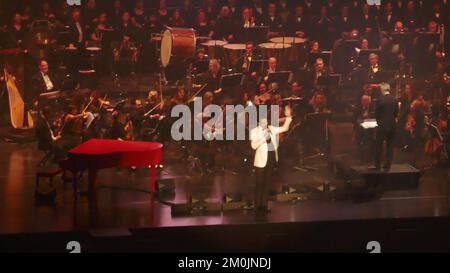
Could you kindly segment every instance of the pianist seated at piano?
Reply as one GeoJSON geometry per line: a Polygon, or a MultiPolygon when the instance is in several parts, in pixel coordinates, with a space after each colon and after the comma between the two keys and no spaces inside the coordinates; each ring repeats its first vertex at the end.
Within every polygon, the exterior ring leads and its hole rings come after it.
{"type": "Polygon", "coordinates": [[[59,87],[57,81],[56,76],[50,72],[48,62],[45,60],[40,60],[38,68],[39,68],[39,72],[35,74],[32,78],[32,88],[33,92],[29,102],[36,103],[38,100],[40,94],[57,91],[59,87]]]}

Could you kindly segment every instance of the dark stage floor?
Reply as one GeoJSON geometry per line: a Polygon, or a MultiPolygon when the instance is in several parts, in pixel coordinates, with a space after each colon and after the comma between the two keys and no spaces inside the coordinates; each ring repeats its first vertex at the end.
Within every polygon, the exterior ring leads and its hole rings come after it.
{"type": "MultiPolygon", "coordinates": [[[[218,169],[234,169],[240,173],[235,175],[228,172],[219,172],[215,175],[197,175],[189,171],[188,163],[178,160],[181,150],[174,143],[164,148],[164,169],[158,173],[158,178],[174,178],[176,183],[176,194],[171,196],[162,196],[163,203],[149,193],[148,170],[111,169],[101,171],[98,178],[98,195],[96,204],[89,204],[87,197],[83,196],[74,203],[70,184],[65,187],[59,178],[56,184],[58,194],[54,205],[38,204],[34,200],[36,164],[42,156],[36,147],[36,143],[16,144],[1,142],[0,173],[0,235],[78,232],[90,232],[94,234],[117,236],[124,236],[123,230],[138,230],[143,233],[154,228],[191,228],[247,226],[247,232],[254,232],[247,225],[264,225],[291,224],[348,223],[352,221],[392,221],[418,219],[446,219],[450,214],[450,180],[445,169],[434,169],[423,171],[418,190],[409,190],[385,192],[375,198],[367,200],[356,200],[346,192],[349,186],[346,181],[338,179],[329,171],[326,159],[315,159],[310,162],[320,169],[316,171],[304,172],[294,170],[290,162],[286,161],[275,177],[273,185],[290,184],[300,184],[313,188],[320,186],[326,180],[337,186],[337,195],[316,194],[307,201],[295,203],[274,203],[271,213],[263,217],[257,216],[250,210],[231,211],[212,215],[194,216],[172,216],[170,203],[183,203],[191,196],[208,198],[219,203],[224,193],[242,193],[245,199],[251,199],[253,192],[253,179],[249,162],[229,152],[218,153],[218,169]]],[[[397,152],[395,160],[404,162],[408,160],[408,155],[397,152]]],[[[350,235],[355,231],[351,229],[344,231],[350,235]]],[[[158,249],[172,251],[170,247],[158,249]]],[[[271,250],[283,250],[283,246],[271,250]]],[[[264,250],[264,248],[248,249],[249,250],[264,250]]]]}

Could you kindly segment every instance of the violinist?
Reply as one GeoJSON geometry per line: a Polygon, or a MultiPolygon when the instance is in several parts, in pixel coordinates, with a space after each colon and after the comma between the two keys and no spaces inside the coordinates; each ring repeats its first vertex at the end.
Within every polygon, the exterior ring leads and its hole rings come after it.
{"type": "Polygon", "coordinates": [[[38,146],[39,150],[43,151],[47,151],[51,152],[54,157],[55,161],[58,161],[64,157],[64,151],[60,145],[61,135],[57,134],[55,135],[51,120],[52,118],[51,110],[49,106],[45,106],[40,112],[39,116],[36,122],[35,131],[36,138],[38,142],[38,146]]]}
{"type": "Polygon", "coordinates": [[[428,103],[424,100],[423,96],[418,96],[412,103],[410,107],[410,112],[407,118],[405,129],[409,134],[411,141],[412,149],[414,156],[414,166],[417,161],[422,155],[425,142],[425,114],[428,110],[428,103]]]}
{"type": "Polygon", "coordinates": [[[69,106],[69,112],[64,116],[63,120],[63,124],[61,130],[61,140],[63,144],[64,150],[68,151],[69,150],[75,147],[81,143],[82,135],[84,129],[84,125],[87,118],[87,114],[78,107],[73,104],[69,106]]]}
{"type": "Polygon", "coordinates": [[[311,113],[331,113],[331,111],[328,106],[327,103],[327,98],[323,92],[319,90],[317,90],[312,97],[309,102],[309,108],[308,112],[311,113]]]}
{"type": "Polygon", "coordinates": [[[179,84],[177,85],[177,89],[174,95],[170,100],[169,109],[172,109],[174,106],[179,105],[185,105],[187,102],[186,94],[184,86],[185,85],[179,84]]]}
{"type": "MultiPolygon", "coordinates": [[[[148,100],[145,106],[145,111],[142,129],[142,134],[148,130],[153,135],[156,131],[161,121],[164,117],[164,103],[161,99],[157,91],[153,90],[148,93],[148,100]]],[[[157,139],[152,139],[155,140],[157,139]]]]}

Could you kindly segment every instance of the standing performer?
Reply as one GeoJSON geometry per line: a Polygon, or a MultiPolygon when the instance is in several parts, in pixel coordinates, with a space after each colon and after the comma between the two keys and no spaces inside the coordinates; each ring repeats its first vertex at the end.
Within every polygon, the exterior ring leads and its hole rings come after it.
{"type": "Polygon", "coordinates": [[[255,151],[254,165],[256,172],[255,207],[258,211],[267,212],[269,211],[268,206],[268,199],[269,185],[275,163],[278,162],[278,145],[279,147],[278,135],[288,131],[292,120],[291,108],[286,105],[285,112],[286,120],[282,127],[276,127],[268,124],[268,119],[265,117],[259,119],[259,125],[250,131],[251,146],[255,151]]]}
{"type": "Polygon", "coordinates": [[[381,160],[382,146],[384,141],[386,141],[386,155],[385,162],[382,169],[389,172],[393,158],[394,141],[396,126],[396,120],[399,112],[397,100],[396,100],[395,96],[390,93],[390,88],[389,84],[383,83],[380,88],[382,95],[379,99],[376,107],[375,114],[378,125],[376,135],[375,152],[375,156],[374,161],[376,170],[379,170],[381,166],[381,160]]]}

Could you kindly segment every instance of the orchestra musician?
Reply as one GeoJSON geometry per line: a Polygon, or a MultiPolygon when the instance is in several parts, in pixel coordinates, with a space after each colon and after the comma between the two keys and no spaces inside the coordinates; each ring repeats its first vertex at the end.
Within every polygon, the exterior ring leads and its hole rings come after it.
{"type": "Polygon", "coordinates": [[[270,57],[268,61],[268,67],[264,76],[262,79],[266,84],[269,78],[269,74],[271,73],[275,73],[279,71],[277,65],[278,67],[278,60],[274,57],[270,57]]]}
{"type": "Polygon", "coordinates": [[[378,81],[377,77],[378,73],[382,72],[383,71],[381,66],[379,63],[379,57],[377,54],[373,53],[372,52],[369,56],[369,66],[366,71],[367,71],[365,76],[363,77],[367,80],[365,81],[371,83],[375,83],[378,81]]]}
{"type": "Polygon", "coordinates": [[[309,23],[307,18],[304,13],[304,9],[302,5],[296,5],[294,14],[293,15],[289,20],[287,25],[288,31],[287,31],[289,35],[294,36],[301,38],[304,38],[308,36],[309,23]]]}
{"type": "Polygon", "coordinates": [[[327,102],[327,98],[323,91],[319,90],[318,90],[316,91],[315,91],[312,97],[309,102],[309,106],[308,113],[330,113],[331,111],[328,106],[327,102]]]}
{"type": "Polygon", "coordinates": [[[310,76],[309,87],[313,88],[317,86],[319,78],[322,76],[326,76],[333,73],[330,67],[325,66],[325,63],[323,59],[321,58],[317,58],[315,61],[313,69],[310,73],[310,76]]]}
{"type": "Polygon", "coordinates": [[[87,113],[82,111],[79,106],[72,104],[69,107],[68,113],[64,116],[61,131],[61,144],[64,150],[67,151],[79,145],[81,142],[85,126],[85,122],[88,116],[87,113]]]}
{"type": "Polygon", "coordinates": [[[58,89],[58,83],[55,76],[49,71],[49,63],[45,60],[41,60],[39,63],[39,72],[32,77],[32,86],[33,90],[30,98],[30,102],[36,103],[40,94],[54,91],[58,89]]]}
{"type": "Polygon", "coordinates": [[[208,67],[208,71],[198,76],[197,79],[199,82],[199,84],[206,84],[205,91],[209,91],[211,92],[216,96],[220,96],[223,90],[220,87],[220,81],[223,74],[221,66],[219,60],[215,59],[210,59],[208,67]]]}
{"type": "Polygon", "coordinates": [[[25,35],[27,30],[25,25],[23,24],[22,15],[19,13],[15,13],[13,17],[12,23],[8,28],[9,39],[5,39],[2,43],[5,48],[22,47],[23,47],[25,39],[25,35]]]}
{"type": "Polygon", "coordinates": [[[54,127],[52,123],[52,112],[50,106],[44,106],[41,110],[35,125],[35,134],[38,144],[39,150],[44,151],[49,151],[54,157],[55,162],[57,162],[64,157],[65,153],[60,144],[61,134],[54,134],[54,127]]]}
{"type": "Polygon", "coordinates": [[[256,182],[255,193],[254,208],[259,212],[269,212],[268,201],[269,188],[272,176],[274,165],[279,161],[278,152],[279,141],[278,138],[279,134],[287,132],[292,121],[291,109],[287,106],[285,109],[285,115],[286,119],[283,125],[279,127],[269,124],[267,117],[259,117],[259,122],[257,127],[251,129],[250,134],[251,146],[255,151],[254,162],[256,182]]]}
{"type": "Polygon", "coordinates": [[[265,14],[265,17],[264,15],[262,20],[263,24],[269,27],[269,32],[268,34],[269,38],[280,36],[279,35],[284,26],[283,25],[283,21],[280,15],[278,14],[277,9],[277,5],[274,3],[268,3],[266,16],[265,14]]]}
{"type": "Polygon", "coordinates": [[[183,84],[178,84],[177,87],[177,89],[174,95],[170,100],[169,109],[172,109],[174,106],[179,105],[185,105],[187,102],[186,94],[185,89],[183,84]]]}
{"type": "Polygon", "coordinates": [[[87,39],[83,23],[81,21],[81,11],[78,9],[74,9],[71,14],[71,18],[72,20],[69,25],[69,47],[75,47],[79,49],[83,47],[84,45],[84,41],[87,39]]]}

